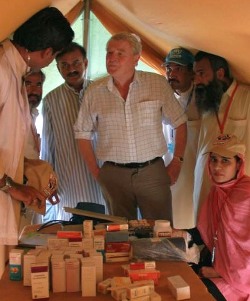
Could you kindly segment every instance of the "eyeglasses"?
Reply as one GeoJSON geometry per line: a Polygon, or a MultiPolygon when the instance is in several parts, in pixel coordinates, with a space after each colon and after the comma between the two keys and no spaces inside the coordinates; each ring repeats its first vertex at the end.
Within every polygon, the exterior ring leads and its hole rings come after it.
{"type": "Polygon", "coordinates": [[[58,64],[59,68],[63,70],[69,70],[70,68],[70,67],[74,69],[74,68],[77,69],[77,68],[82,67],[82,66],[84,63],[84,62],[79,60],[75,60],[75,61],[72,62],[74,63],[69,64],[65,62],[59,63],[58,64]]]}

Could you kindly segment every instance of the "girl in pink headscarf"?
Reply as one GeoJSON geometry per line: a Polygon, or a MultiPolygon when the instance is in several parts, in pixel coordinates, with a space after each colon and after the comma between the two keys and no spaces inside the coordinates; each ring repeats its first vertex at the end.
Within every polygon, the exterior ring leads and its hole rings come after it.
{"type": "Polygon", "coordinates": [[[211,253],[211,266],[205,266],[200,269],[199,273],[201,277],[213,282],[224,297],[216,300],[239,301],[243,301],[250,300],[250,177],[244,174],[244,162],[245,146],[239,142],[235,136],[228,135],[224,135],[217,138],[208,153],[208,171],[213,184],[207,199],[203,204],[199,214],[197,227],[204,243],[211,253]]]}

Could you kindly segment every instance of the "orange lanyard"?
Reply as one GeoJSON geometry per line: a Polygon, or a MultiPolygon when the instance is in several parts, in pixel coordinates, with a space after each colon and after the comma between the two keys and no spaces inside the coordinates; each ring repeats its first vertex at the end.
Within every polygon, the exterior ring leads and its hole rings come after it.
{"type": "Polygon", "coordinates": [[[226,121],[229,111],[230,108],[236,91],[238,87],[238,83],[236,83],[236,85],[231,95],[229,100],[224,114],[222,123],[220,122],[217,111],[216,114],[216,116],[219,128],[220,128],[220,133],[223,134],[226,121]]]}

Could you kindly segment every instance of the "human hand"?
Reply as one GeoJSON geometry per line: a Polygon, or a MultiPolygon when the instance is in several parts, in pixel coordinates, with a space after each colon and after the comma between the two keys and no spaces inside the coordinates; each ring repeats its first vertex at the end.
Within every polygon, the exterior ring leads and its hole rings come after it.
{"type": "Polygon", "coordinates": [[[14,187],[9,188],[8,192],[10,195],[10,196],[19,201],[21,201],[26,205],[31,206],[29,205],[34,205],[38,207],[38,208],[42,208],[45,207],[46,203],[46,198],[43,194],[33,187],[31,186],[14,183],[16,184],[12,186],[14,187]]]}
{"type": "Polygon", "coordinates": [[[209,278],[217,278],[221,276],[215,271],[216,270],[212,267],[205,266],[203,267],[199,270],[199,275],[200,277],[209,278]]]}
{"type": "Polygon", "coordinates": [[[166,168],[166,170],[170,178],[170,184],[171,186],[175,184],[177,180],[181,170],[181,167],[182,163],[178,158],[174,157],[170,163],[166,168]]]}

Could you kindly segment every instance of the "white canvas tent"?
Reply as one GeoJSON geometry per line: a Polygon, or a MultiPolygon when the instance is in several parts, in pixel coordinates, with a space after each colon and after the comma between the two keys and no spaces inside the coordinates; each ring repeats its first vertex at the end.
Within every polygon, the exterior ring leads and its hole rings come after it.
{"type": "MultiPolygon", "coordinates": [[[[164,71],[160,66],[164,58],[170,49],[176,46],[182,46],[187,48],[195,53],[198,50],[204,50],[225,57],[229,62],[234,76],[241,82],[250,84],[250,60],[247,47],[250,46],[250,2],[247,0],[174,0],[94,0],[90,0],[90,7],[108,30],[112,33],[120,31],[129,31],[137,33],[142,39],[144,48],[143,59],[154,68],[163,73],[164,71]]],[[[1,12],[0,41],[7,37],[24,21],[41,8],[50,5],[55,6],[61,10],[68,18],[72,22],[79,15],[85,4],[85,1],[77,0],[24,0],[13,0],[10,2],[1,0],[1,12]]]]}
{"type": "MultiPolygon", "coordinates": [[[[170,49],[176,46],[181,46],[189,49],[194,53],[198,50],[204,50],[224,57],[229,61],[233,75],[239,81],[245,83],[250,84],[250,60],[248,50],[250,43],[250,0],[244,0],[156,0],[90,0],[90,8],[101,21],[108,30],[112,33],[120,31],[128,31],[137,33],[142,39],[144,48],[143,59],[157,70],[163,73],[165,71],[161,67],[161,63],[170,49]]],[[[85,3],[80,0],[12,0],[10,1],[0,0],[1,7],[0,14],[0,41],[10,36],[13,31],[33,14],[46,6],[55,6],[61,10],[72,23],[83,10],[85,3]]],[[[0,254],[0,276],[4,267],[4,254],[0,254]]]]}

